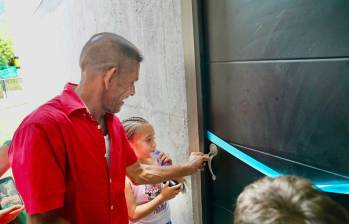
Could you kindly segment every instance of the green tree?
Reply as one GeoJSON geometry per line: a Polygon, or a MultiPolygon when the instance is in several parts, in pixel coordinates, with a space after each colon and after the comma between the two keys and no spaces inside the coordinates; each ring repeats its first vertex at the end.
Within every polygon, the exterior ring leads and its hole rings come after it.
{"type": "Polygon", "coordinates": [[[12,61],[14,57],[14,53],[13,49],[12,42],[11,40],[8,40],[0,38],[0,66],[6,66],[12,61]]]}

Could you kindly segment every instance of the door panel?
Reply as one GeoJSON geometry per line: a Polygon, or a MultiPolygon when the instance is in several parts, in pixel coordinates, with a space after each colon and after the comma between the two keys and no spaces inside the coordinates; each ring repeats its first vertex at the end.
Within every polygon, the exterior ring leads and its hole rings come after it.
{"type": "Polygon", "coordinates": [[[349,176],[349,167],[346,160],[349,156],[349,61],[341,61],[301,62],[289,62],[281,63],[277,62],[263,63],[217,63],[211,64],[210,77],[210,93],[211,103],[209,108],[210,120],[210,129],[219,136],[229,141],[242,145],[267,151],[269,153],[319,167],[328,170],[333,170],[333,164],[336,164],[335,170],[341,174],[349,176]]]}
{"type": "Polygon", "coordinates": [[[228,223],[232,223],[233,217],[234,205],[238,195],[243,189],[247,183],[248,183],[253,179],[257,179],[263,176],[263,175],[255,170],[248,166],[242,165],[238,159],[236,159],[224,151],[220,151],[213,161],[213,166],[217,179],[214,183],[214,187],[212,187],[212,195],[211,199],[209,212],[212,212],[212,221],[207,223],[218,223],[223,224],[228,223]]]}
{"type": "Polygon", "coordinates": [[[349,55],[349,1],[337,0],[265,0],[261,1],[255,0],[221,0],[217,1],[209,0],[206,7],[207,15],[207,28],[209,52],[210,61],[252,60],[261,59],[315,58],[321,57],[341,57],[349,55]]]}
{"type": "MultiPolygon", "coordinates": [[[[335,0],[263,0],[210,0],[205,2],[202,9],[205,51],[209,57],[203,66],[208,68],[203,80],[207,80],[205,93],[208,97],[205,109],[207,120],[206,128],[249,155],[281,173],[299,175],[318,181],[349,180],[349,168],[346,161],[349,155],[349,1],[335,0]]],[[[235,199],[245,186],[263,175],[221,149],[213,164],[218,180],[207,182],[208,216],[206,223],[213,224],[232,223],[235,199]]],[[[330,194],[331,197],[349,209],[349,196],[341,194],[330,194]]]]}

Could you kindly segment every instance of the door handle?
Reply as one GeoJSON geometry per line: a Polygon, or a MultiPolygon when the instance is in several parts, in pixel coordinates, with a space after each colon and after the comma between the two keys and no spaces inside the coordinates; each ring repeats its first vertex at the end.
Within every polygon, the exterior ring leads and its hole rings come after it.
{"type": "Polygon", "coordinates": [[[212,143],[213,144],[210,144],[209,148],[210,152],[208,153],[209,159],[208,163],[210,174],[211,172],[212,180],[214,181],[216,180],[216,176],[213,171],[212,166],[212,159],[218,154],[218,150],[216,145],[212,143]]]}

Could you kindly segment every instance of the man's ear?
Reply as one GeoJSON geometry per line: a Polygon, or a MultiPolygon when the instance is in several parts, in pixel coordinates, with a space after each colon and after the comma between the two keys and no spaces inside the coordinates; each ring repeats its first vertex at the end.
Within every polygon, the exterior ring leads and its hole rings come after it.
{"type": "Polygon", "coordinates": [[[109,89],[111,85],[112,80],[115,78],[118,72],[118,69],[115,67],[111,67],[113,68],[108,69],[105,74],[104,77],[104,84],[106,89],[109,89]]]}

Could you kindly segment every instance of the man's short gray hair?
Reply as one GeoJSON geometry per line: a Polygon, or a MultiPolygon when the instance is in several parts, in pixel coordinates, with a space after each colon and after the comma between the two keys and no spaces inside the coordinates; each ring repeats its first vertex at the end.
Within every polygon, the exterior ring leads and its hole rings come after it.
{"type": "Polygon", "coordinates": [[[102,32],[104,33],[98,33],[92,36],[86,43],[81,51],[79,64],[81,69],[84,70],[88,68],[98,70],[106,70],[112,67],[116,67],[125,72],[130,71],[135,61],[139,63],[144,59],[136,46],[121,36],[113,33],[102,32]]]}

